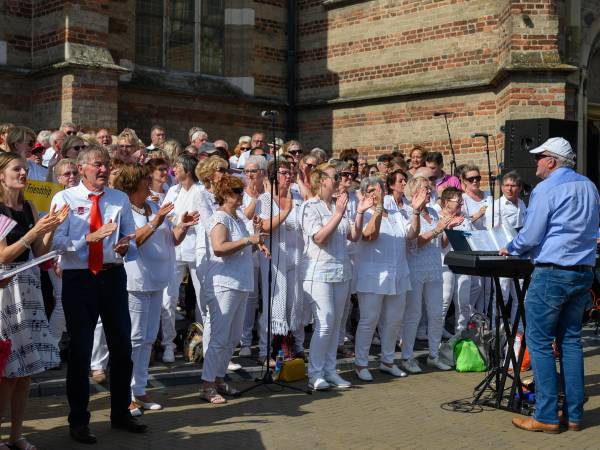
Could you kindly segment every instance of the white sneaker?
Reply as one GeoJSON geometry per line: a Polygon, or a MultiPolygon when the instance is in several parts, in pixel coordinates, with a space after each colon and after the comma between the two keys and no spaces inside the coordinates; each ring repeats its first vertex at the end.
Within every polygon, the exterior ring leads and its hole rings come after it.
{"type": "Polygon", "coordinates": [[[239,355],[241,357],[248,357],[252,355],[251,348],[248,346],[243,346],[240,348],[239,355]]]}
{"type": "Polygon", "coordinates": [[[231,371],[236,371],[241,369],[242,367],[240,364],[230,361],[228,365],[228,370],[231,371]]]}
{"type": "Polygon", "coordinates": [[[420,373],[423,371],[422,370],[418,363],[414,358],[410,358],[410,359],[403,360],[401,364],[402,366],[407,372],[412,373],[420,373]]]}
{"type": "Polygon", "coordinates": [[[320,377],[316,377],[314,378],[310,378],[309,380],[308,387],[311,389],[316,391],[321,390],[326,390],[330,388],[330,386],[328,382],[324,379],[320,377]]]}
{"type": "Polygon", "coordinates": [[[382,373],[383,372],[387,373],[395,377],[406,377],[407,373],[403,371],[396,365],[395,364],[390,367],[380,362],[379,369],[382,373]]]}
{"type": "Polygon", "coordinates": [[[452,369],[452,367],[442,362],[439,358],[439,357],[434,358],[428,357],[427,360],[427,365],[431,367],[434,367],[440,370],[447,371],[452,369]]]}
{"type": "Polygon", "coordinates": [[[355,373],[358,378],[363,381],[367,381],[368,382],[373,381],[373,378],[370,372],[367,368],[363,368],[359,370],[355,367],[355,373]]]}
{"type": "Polygon", "coordinates": [[[164,348],[163,356],[162,357],[162,361],[165,363],[174,363],[175,361],[174,348],[169,346],[164,348]]]}
{"type": "Polygon", "coordinates": [[[163,409],[162,405],[155,402],[149,401],[151,402],[144,402],[137,398],[133,397],[133,402],[138,405],[139,408],[146,410],[150,410],[154,411],[163,409]]]}
{"type": "Polygon", "coordinates": [[[351,383],[348,381],[344,379],[336,373],[331,375],[325,376],[325,380],[331,385],[336,388],[341,389],[346,389],[351,387],[351,383]]]}

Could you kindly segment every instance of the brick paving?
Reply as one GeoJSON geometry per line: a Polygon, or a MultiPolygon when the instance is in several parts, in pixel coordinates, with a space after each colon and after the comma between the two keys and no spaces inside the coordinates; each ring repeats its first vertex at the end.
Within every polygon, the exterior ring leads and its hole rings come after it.
{"type": "MultiPolygon", "coordinates": [[[[198,396],[198,385],[195,378],[192,384],[183,377],[155,379],[150,390],[153,397],[166,407],[163,411],[146,413],[142,420],[151,427],[146,435],[134,435],[109,429],[109,401],[107,392],[98,392],[91,397],[92,427],[100,442],[93,447],[77,444],[68,438],[66,397],[61,394],[32,397],[27,411],[26,435],[42,449],[163,449],[168,448],[249,449],[463,449],[491,448],[496,449],[545,449],[549,448],[600,449],[600,340],[589,329],[584,337],[586,357],[586,390],[589,400],[585,406],[584,431],[551,435],[519,431],[509,423],[513,413],[485,408],[476,408],[470,413],[451,412],[441,408],[442,403],[469,397],[474,387],[483,378],[482,374],[445,373],[428,371],[402,379],[394,379],[373,369],[375,380],[371,383],[360,382],[348,371],[342,373],[355,384],[351,390],[323,392],[308,395],[272,387],[272,393],[261,387],[247,395],[221,406],[212,406],[201,401],[198,396]]],[[[242,381],[236,376],[236,386],[244,387],[252,385],[252,381],[242,381]]]]}

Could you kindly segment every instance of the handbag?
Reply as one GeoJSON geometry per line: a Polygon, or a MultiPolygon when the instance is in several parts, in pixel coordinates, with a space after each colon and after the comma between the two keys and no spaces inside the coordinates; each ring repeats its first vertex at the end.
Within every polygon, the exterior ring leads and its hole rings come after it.
{"type": "Polygon", "coordinates": [[[10,339],[5,340],[0,340],[0,383],[3,376],[3,374],[6,364],[11,353],[12,344],[10,339]]]}
{"type": "Polygon", "coordinates": [[[194,322],[188,328],[186,337],[184,341],[183,348],[184,359],[189,362],[201,363],[203,359],[203,327],[202,323],[194,322]]]}
{"type": "Polygon", "coordinates": [[[290,382],[303,380],[306,378],[305,371],[305,361],[301,358],[294,358],[296,359],[288,360],[284,361],[280,372],[278,378],[279,381],[290,382]]]}

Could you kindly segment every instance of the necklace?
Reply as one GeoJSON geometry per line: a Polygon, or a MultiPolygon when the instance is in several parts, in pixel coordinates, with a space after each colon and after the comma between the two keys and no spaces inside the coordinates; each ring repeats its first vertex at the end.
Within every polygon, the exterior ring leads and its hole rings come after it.
{"type": "Polygon", "coordinates": [[[135,205],[132,203],[131,202],[131,207],[133,211],[139,214],[144,216],[146,215],[146,211],[144,207],[140,208],[135,205]]]}

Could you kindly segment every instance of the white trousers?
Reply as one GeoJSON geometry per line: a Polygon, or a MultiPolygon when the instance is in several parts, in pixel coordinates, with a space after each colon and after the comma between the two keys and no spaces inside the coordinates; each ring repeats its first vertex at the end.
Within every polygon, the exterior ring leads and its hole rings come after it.
{"type": "Polygon", "coordinates": [[[142,292],[138,291],[129,291],[128,304],[129,302],[129,312],[131,320],[131,337],[132,351],[133,373],[131,382],[132,392],[133,396],[141,396],[145,395],[145,389],[147,382],[149,365],[152,346],[158,334],[161,312],[161,307],[163,295],[163,290],[157,291],[142,292]]]}
{"type": "Polygon", "coordinates": [[[175,326],[176,318],[176,309],[179,296],[179,289],[186,271],[186,268],[190,270],[190,274],[196,295],[197,302],[199,302],[200,292],[200,283],[196,271],[196,266],[194,262],[176,261],[175,272],[174,276],[170,284],[164,289],[163,293],[161,313],[162,343],[164,348],[170,347],[174,349],[175,345],[173,342],[176,336],[176,330],[175,326]]]}
{"type": "Polygon", "coordinates": [[[349,293],[345,303],[344,310],[341,322],[339,335],[338,342],[338,346],[343,346],[347,331],[347,326],[350,312],[352,308],[351,293],[349,293]]]}
{"type": "Polygon", "coordinates": [[[258,284],[259,268],[254,266],[254,287],[253,291],[249,293],[246,305],[245,315],[240,344],[243,347],[249,347],[252,345],[253,331],[254,325],[256,321],[256,312],[258,308],[259,294],[258,284]]]}
{"type": "Polygon", "coordinates": [[[214,382],[216,378],[224,378],[230,360],[236,347],[240,340],[244,320],[246,303],[248,292],[218,287],[207,287],[204,292],[209,313],[207,318],[210,322],[210,336],[205,355],[202,373],[202,380],[210,382],[214,382]]]}
{"type": "Polygon", "coordinates": [[[102,323],[99,317],[94,333],[94,339],[92,352],[91,365],[91,370],[102,370],[106,371],[108,365],[109,359],[109,354],[108,347],[105,336],[102,323]]]}
{"type": "Polygon", "coordinates": [[[469,275],[464,275],[454,274],[447,266],[443,266],[442,279],[443,277],[443,305],[442,318],[444,323],[450,304],[454,301],[455,309],[455,333],[465,329],[472,314],[471,310],[470,295],[470,288],[471,284],[469,275]]]}
{"type": "Polygon", "coordinates": [[[348,296],[350,281],[338,282],[324,282],[305,280],[303,286],[306,301],[311,305],[314,321],[314,328],[310,346],[308,370],[309,378],[323,377],[336,374],[336,360],[339,335],[339,331],[346,301],[348,296]]]}
{"type": "Polygon", "coordinates": [[[402,339],[402,359],[413,359],[413,354],[414,344],[418,327],[422,312],[422,305],[425,304],[427,315],[427,333],[429,348],[429,353],[432,358],[437,357],[442,335],[443,324],[442,313],[442,281],[429,281],[425,282],[411,279],[412,290],[407,292],[405,313],[403,322],[402,339]]]}
{"type": "Polygon", "coordinates": [[[355,365],[360,366],[368,366],[368,357],[373,335],[378,324],[380,328],[381,352],[381,362],[388,364],[394,363],[396,339],[399,334],[403,319],[406,302],[406,292],[399,295],[388,295],[357,292],[360,312],[360,317],[355,336],[355,365]]]}
{"type": "Polygon", "coordinates": [[[471,284],[470,293],[472,312],[476,312],[484,314],[488,311],[487,310],[492,283],[490,277],[481,277],[471,276],[471,284]]]}

